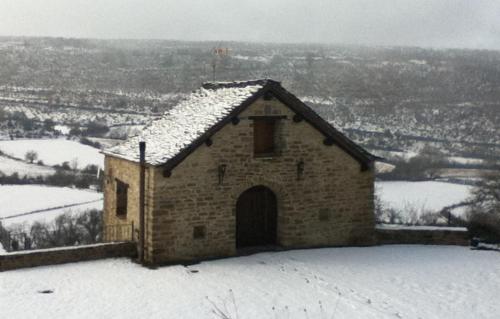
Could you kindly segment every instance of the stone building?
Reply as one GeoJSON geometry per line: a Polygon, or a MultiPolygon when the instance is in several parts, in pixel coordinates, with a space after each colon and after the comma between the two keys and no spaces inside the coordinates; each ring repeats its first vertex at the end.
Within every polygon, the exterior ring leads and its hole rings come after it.
{"type": "MultiPolygon", "coordinates": [[[[104,223],[106,229],[121,225],[132,225],[142,261],[146,263],[157,264],[236,255],[240,251],[254,246],[295,248],[354,245],[370,245],[374,243],[374,226],[373,203],[374,183],[373,156],[347,138],[277,82],[270,80],[257,80],[242,82],[206,83],[158,119],[149,124],[139,135],[105,151],[105,186],[104,223]],[[140,145],[146,149],[141,153],[140,145]]],[[[106,235],[108,240],[115,240],[109,231],[106,235]]]]}

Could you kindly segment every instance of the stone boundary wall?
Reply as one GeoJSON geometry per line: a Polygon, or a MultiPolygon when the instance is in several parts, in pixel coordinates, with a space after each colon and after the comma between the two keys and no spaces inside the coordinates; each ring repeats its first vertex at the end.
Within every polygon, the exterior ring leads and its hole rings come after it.
{"type": "Polygon", "coordinates": [[[87,245],[74,247],[63,247],[50,249],[23,251],[12,253],[8,253],[4,255],[0,255],[0,272],[10,270],[31,267],[50,265],[109,258],[122,257],[136,257],[136,243],[126,242],[118,243],[107,243],[91,245],[87,245]]]}
{"type": "Polygon", "coordinates": [[[438,245],[452,245],[467,246],[470,244],[469,233],[465,228],[441,227],[404,226],[400,227],[384,227],[376,226],[376,232],[377,242],[379,245],[400,244],[438,245]]]}

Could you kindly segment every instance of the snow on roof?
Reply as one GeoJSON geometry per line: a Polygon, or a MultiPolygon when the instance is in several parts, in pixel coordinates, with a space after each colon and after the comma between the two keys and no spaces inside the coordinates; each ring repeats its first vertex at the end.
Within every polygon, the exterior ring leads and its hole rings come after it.
{"type": "Polygon", "coordinates": [[[165,163],[198,138],[259,90],[265,85],[266,80],[257,81],[212,83],[207,83],[201,88],[195,91],[185,99],[168,111],[160,118],[147,125],[141,133],[128,139],[123,143],[105,150],[103,153],[137,162],[139,161],[139,141],[146,141],[146,162],[153,165],[160,165],[165,163]]]}
{"type": "Polygon", "coordinates": [[[447,231],[466,232],[468,228],[462,227],[458,227],[436,226],[422,226],[410,225],[388,224],[377,224],[375,229],[386,230],[399,230],[422,231],[447,231]]]}

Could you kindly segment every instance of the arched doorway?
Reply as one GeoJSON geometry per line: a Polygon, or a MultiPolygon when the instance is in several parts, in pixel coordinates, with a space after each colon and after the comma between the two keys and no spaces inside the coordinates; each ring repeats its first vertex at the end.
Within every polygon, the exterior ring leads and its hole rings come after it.
{"type": "Polygon", "coordinates": [[[277,202],[275,194],[268,188],[264,186],[256,186],[247,190],[240,195],[237,201],[236,208],[236,248],[257,246],[274,245],[277,243],[277,202]]]}

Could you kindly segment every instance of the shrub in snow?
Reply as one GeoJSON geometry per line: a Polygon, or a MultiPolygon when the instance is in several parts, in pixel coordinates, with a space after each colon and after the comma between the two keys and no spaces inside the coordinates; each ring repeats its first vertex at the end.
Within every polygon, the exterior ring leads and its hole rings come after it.
{"type": "Polygon", "coordinates": [[[91,146],[95,148],[100,149],[102,145],[98,142],[94,142],[88,139],[89,138],[82,137],[79,141],[81,144],[91,146]]]}
{"type": "Polygon", "coordinates": [[[443,154],[438,150],[427,146],[416,156],[408,159],[398,158],[395,162],[396,167],[390,172],[378,174],[377,176],[383,179],[390,180],[431,180],[436,179],[441,168],[449,166],[449,164],[443,154]]]}
{"type": "Polygon", "coordinates": [[[482,241],[490,243],[496,243],[500,242],[500,216],[486,213],[477,212],[470,215],[468,226],[468,229],[472,237],[478,238],[482,241]]]}

